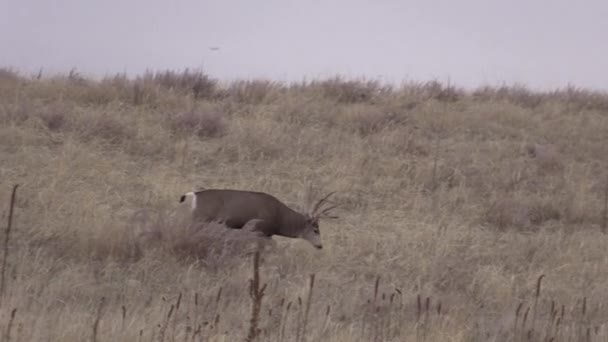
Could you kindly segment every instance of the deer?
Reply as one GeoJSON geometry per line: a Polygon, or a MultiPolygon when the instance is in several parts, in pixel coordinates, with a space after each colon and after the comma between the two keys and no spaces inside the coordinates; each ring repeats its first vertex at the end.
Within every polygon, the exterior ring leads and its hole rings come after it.
{"type": "Polygon", "coordinates": [[[289,207],[274,196],[268,193],[252,191],[231,189],[204,189],[204,190],[188,192],[181,196],[180,203],[184,202],[187,198],[191,198],[191,212],[193,220],[197,222],[218,222],[232,229],[244,229],[255,233],[260,236],[270,238],[275,235],[291,238],[299,238],[307,241],[318,250],[323,248],[319,226],[319,221],[326,218],[335,219],[339,217],[330,214],[331,210],[335,209],[338,205],[329,202],[329,198],[336,192],[331,192],[317,201],[307,213],[301,213],[289,207]],[[326,203],[331,205],[322,208],[326,203]]]}

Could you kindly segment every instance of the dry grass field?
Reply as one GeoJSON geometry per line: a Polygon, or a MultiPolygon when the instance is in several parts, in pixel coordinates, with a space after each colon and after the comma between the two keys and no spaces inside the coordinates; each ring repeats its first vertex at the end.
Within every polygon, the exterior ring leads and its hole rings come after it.
{"type": "Polygon", "coordinates": [[[0,209],[4,282],[0,300],[1,341],[245,341],[407,341],[608,341],[608,236],[604,235],[608,182],[608,95],[574,87],[542,93],[515,86],[464,90],[434,82],[389,87],[370,80],[327,79],[287,85],[257,80],[220,84],[204,74],[191,71],[148,73],[132,79],[119,75],[94,82],[75,73],[45,78],[23,76],[4,68],[0,72],[0,209]],[[318,196],[335,190],[339,218],[320,222],[324,248],[318,251],[305,241],[276,237],[260,251],[259,268],[253,268],[257,238],[211,225],[195,233],[187,221],[188,205],[178,203],[181,195],[196,188],[236,188],[269,192],[293,207],[303,209],[309,184],[318,196]],[[6,235],[12,185],[18,184],[10,236],[6,235]]]}

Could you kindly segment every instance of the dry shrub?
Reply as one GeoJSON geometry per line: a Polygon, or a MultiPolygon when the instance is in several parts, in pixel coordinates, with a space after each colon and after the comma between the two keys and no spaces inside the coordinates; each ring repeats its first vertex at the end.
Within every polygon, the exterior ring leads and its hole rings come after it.
{"type": "Polygon", "coordinates": [[[66,120],[65,113],[60,111],[50,111],[48,112],[44,112],[40,117],[47,128],[51,131],[59,131],[65,126],[66,120]]]}
{"type": "Polygon", "coordinates": [[[473,99],[488,102],[492,102],[507,101],[523,108],[533,109],[539,107],[541,104],[551,102],[559,104],[566,112],[586,110],[595,110],[604,111],[608,110],[608,95],[604,92],[583,89],[570,85],[565,88],[547,92],[531,91],[524,85],[517,84],[510,86],[493,87],[489,86],[479,87],[471,93],[473,99]]]}
{"type": "Polygon", "coordinates": [[[53,132],[57,132],[65,128],[68,121],[67,117],[71,109],[64,105],[60,103],[56,103],[45,108],[38,112],[37,115],[41,120],[44,124],[47,129],[53,132]]]}
{"type": "Polygon", "coordinates": [[[473,91],[472,95],[474,99],[485,101],[494,102],[507,101],[523,108],[528,108],[533,109],[537,107],[545,100],[547,95],[544,93],[530,91],[525,85],[516,84],[512,86],[505,86],[497,87],[483,86],[473,91]]]}
{"type": "Polygon", "coordinates": [[[78,72],[76,68],[72,68],[69,72],[67,78],[68,81],[72,84],[81,86],[86,85],[88,85],[92,83],[78,72]]]}
{"type": "Polygon", "coordinates": [[[239,143],[231,143],[222,148],[222,153],[226,155],[231,161],[251,161],[274,160],[279,159],[283,154],[282,150],[275,140],[271,140],[267,139],[268,136],[263,134],[263,133],[251,130],[245,130],[239,136],[239,143]]]}
{"type": "Polygon", "coordinates": [[[198,261],[207,266],[214,268],[233,262],[240,262],[256,250],[273,245],[272,239],[260,236],[244,227],[243,229],[231,229],[222,224],[214,222],[206,223],[191,222],[187,214],[182,216],[170,215],[166,211],[146,210],[140,210],[133,217],[133,223],[134,239],[138,255],[144,254],[149,251],[159,248],[174,255],[180,259],[187,262],[198,261]]]}
{"type": "Polygon", "coordinates": [[[395,112],[389,112],[377,107],[364,105],[356,105],[353,107],[349,108],[346,115],[349,124],[351,125],[353,130],[363,137],[364,137],[378,133],[401,122],[400,118],[395,112]]]}
{"type": "Polygon", "coordinates": [[[222,97],[229,97],[240,103],[253,104],[261,104],[270,101],[272,96],[284,88],[281,84],[268,80],[249,80],[245,81],[236,81],[231,83],[222,93],[222,97]]]}
{"type": "Polygon", "coordinates": [[[421,103],[421,101],[426,101],[431,99],[452,102],[457,101],[466,96],[466,92],[464,90],[453,85],[444,84],[436,80],[424,82],[411,82],[403,83],[399,89],[397,95],[401,102],[405,102],[405,107],[409,110],[413,109],[421,103]]]}
{"type": "Polygon", "coordinates": [[[296,96],[292,97],[288,97],[284,100],[279,102],[273,112],[273,118],[277,121],[298,126],[322,126],[331,127],[335,126],[338,120],[339,108],[335,106],[335,103],[329,99],[319,98],[312,96],[296,96]]]}
{"type": "Polygon", "coordinates": [[[444,165],[438,165],[434,172],[431,168],[428,173],[423,174],[423,190],[426,192],[432,192],[441,188],[448,190],[460,186],[465,180],[465,176],[457,169],[452,167],[448,167],[444,165]]]}
{"type": "Polygon", "coordinates": [[[201,77],[195,80],[192,85],[192,91],[195,99],[206,99],[215,97],[216,87],[216,81],[211,79],[206,75],[203,76],[205,77],[201,77]]]}
{"type": "Polygon", "coordinates": [[[94,139],[98,139],[105,143],[112,145],[120,145],[134,138],[136,135],[135,127],[133,127],[119,119],[117,114],[109,113],[99,113],[101,114],[82,116],[77,116],[74,129],[79,133],[83,141],[88,141],[94,139]]]}
{"type": "Polygon", "coordinates": [[[594,91],[578,88],[572,85],[570,85],[563,90],[558,90],[549,94],[549,98],[555,99],[568,105],[569,109],[578,111],[583,110],[591,110],[608,111],[608,94],[605,92],[594,91]]]}
{"type": "Polygon", "coordinates": [[[335,100],[341,103],[353,103],[368,102],[381,93],[387,93],[392,90],[390,87],[381,85],[379,81],[362,79],[358,80],[346,80],[339,76],[337,76],[326,80],[318,81],[312,81],[308,87],[317,88],[321,91],[322,96],[335,100]]]}
{"type": "Polygon", "coordinates": [[[398,127],[386,127],[381,134],[375,134],[364,137],[369,140],[371,144],[377,146],[377,154],[387,154],[395,156],[402,156],[425,157],[429,156],[432,146],[425,140],[420,138],[416,133],[409,130],[402,125],[398,127]]]}
{"type": "Polygon", "coordinates": [[[170,127],[173,132],[184,135],[195,135],[200,138],[217,138],[225,135],[227,130],[227,125],[223,115],[217,108],[210,106],[206,106],[201,108],[183,112],[170,116],[170,127]]]}
{"type": "Polygon", "coordinates": [[[0,122],[9,123],[19,124],[24,122],[28,120],[38,109],[35,103],[31,101],[20,101],[15,103],[6,105],[4,106],[0,106],[0,122]]]}
{"type": "Polygon", "coordinates": [[[81,92],[76,100],[81,103],[86,105],[90,105],[99,106],[106,105],[116,101],[122,101],[125,93],[119,88],[114,85],[107,83],[102,83],[98,84],[88,84],[81,87],[81,92]]]}
{"type": "Polygon", "coordinates": [[[3,81],[8,81],[13,82],[17,81],[21,78],[20,77],[17,71],[10,69],[12,68],[0,67],[0,81],[5,82],[3,81]]]}
{"type": "Polygon", "coordinates": [[[559,171],[563,169],[563,164],[561,163],[560,156],[555,146],[550,144],[528,144],[526,148],[528,155],[533,158],[537,161],[538,170],[543,173],[549,173],[555,171],[559,171]]]}
{"type": "Polygon", "coordinates": [[[68,124],[68,114],[73,109],[61,102],[56,102],[45,105],[35,101],[24,100],[4,107],[0,107],[0,122],[20,124],[32,119],[41,121],[44,126],[49,130],[55,132],[62,130],[68,124]]]}
{"type": "Polygon", "coordinates": [[[114,144],[120,144],[136,135],[134,131],[124,123],[112,116],[108,115],[100,116],[92,123],[91,128],[88,133],[109,143],[114,144]]]}
{"type": "Polygon", "coordinates": [[[155,73],[151,72],[147,72],[141,79],[144,83],[154,83],[159,85],[164,88],[182,92],[191,93],[195,99],[206,99],[213,98],[216,94],[217,80],[213,79],[208,75],[198,70],[190,70],[186,68],[184,71],[180,72],[169,70],[155,73]]]}

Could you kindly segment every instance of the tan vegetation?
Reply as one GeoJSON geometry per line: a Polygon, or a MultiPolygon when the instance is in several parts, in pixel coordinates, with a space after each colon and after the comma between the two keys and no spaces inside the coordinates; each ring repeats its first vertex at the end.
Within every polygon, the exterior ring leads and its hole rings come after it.
{"type": "Polygon", "coordinates": [[[373,81],[333,79],[287,85],[266,81],[243,81],[222,85],[201,72],[152,72],[131,80],[121,75],[94,82],[76,74],[31,79],[3,68],[0,72],[0,208],[2,227],[8,220],[12,185],[19,184],[6,258],[4,293],[0,294],[0,333],[3,341],[344,341],[438,341],[603,340],[608,338],[608,238],[603,234],[608,188],[608,95],[572,87],[551,92],[534,92],[518,86],[465,90],[435,82],[389,87],[373,81]],[[183,218],[190,208],[179,204],[179,196],[194,187],[246,189],[271,193],[292,207],[302,206],[310,183],[325,191],[336,191],[339,220],[321,221],[324,250],[311,249],[306,241],[277,238],[269,246],[242,232],[222,230],[218,227],[194,227],[183,218]],[[252,252],[265,246],[255,268],[252,252]]]}

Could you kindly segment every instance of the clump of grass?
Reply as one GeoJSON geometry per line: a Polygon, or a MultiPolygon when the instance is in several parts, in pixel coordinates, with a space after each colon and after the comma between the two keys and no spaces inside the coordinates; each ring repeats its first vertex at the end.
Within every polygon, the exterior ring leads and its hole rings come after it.
{"type": "Polygon", "coordinates": [[[563,217],[561,209],[551,202],[538,199],[521,199],[509,197],[504,197],[491,202],[484,213],[484,221],[497,228],[503,230],[511,227],[521,229],[531,229],[551,220],[559,220],[563,217]]]}

